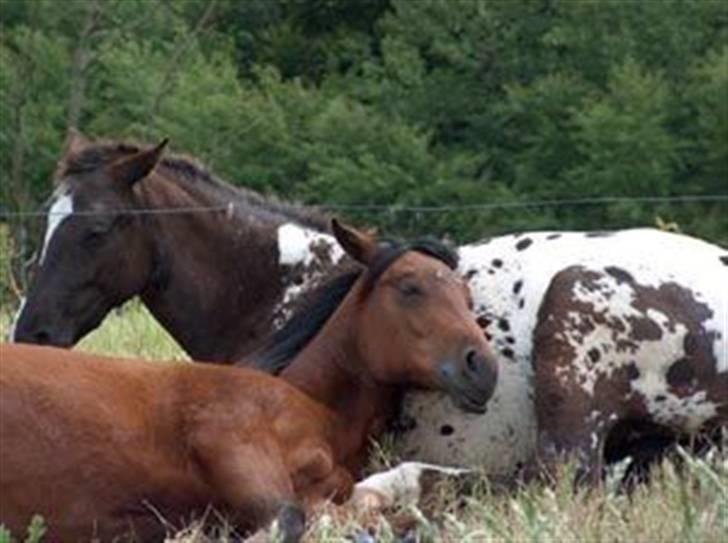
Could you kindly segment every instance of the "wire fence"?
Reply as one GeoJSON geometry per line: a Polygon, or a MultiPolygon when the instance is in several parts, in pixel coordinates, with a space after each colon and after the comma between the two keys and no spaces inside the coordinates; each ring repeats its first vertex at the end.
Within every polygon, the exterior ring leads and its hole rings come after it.
{"type": "MultiPolygon", "coordinates": [[[[401,213],[449,213],[455,211],[489,211],[493,210],[544,207],[549,208],[590,206],[631,203],[644,204],[701,203],[719,203],[728,202],[728,194],[710,194],[706,195],[642,196],[631,197],[621,196],[588,197],[565,199],[549,199],[462,204],[426,205],[419,206],[392,204],[304,204],[295,207],[314,210],[401,213]]],[[[237,207],[234,201],[223,205],[182,207],[131,209],[109,210],[91,210],[75,211],[71,213],[40,210],[0,211],[0,220],[4,220],[53,216],[51,215],[78,216],[180,215],[199,213],[233,212],[237,207]]]]}
{"type": "MultiPolygon", "coordinates": [[[[304,204],[292,204],[292,208],[343,214],[358,221],[383,227],[389,232],[421,234],[425,232],[449,232],[451,224],[459,220],[458,226],[468,228],[482,237],[529,230],[570,229],[574,224],[564,223],[559,210],[573,208],[593,208],[601,206],[598,218],[592,216],[592,211],[569,215],[594,218],[601,229],[614,226],[614,220],[607,226],[608,214],[601,213],[610,207],[628,204],[640,207],[656,206],[655,211],[651,216],[643,212],[639,220],[629,219],[626,214],[615,223],[645,224],[644,219],[652,221],[654,226],[670,230],[679,230],[682,224],[680,219],[673,223],[679,214],[667,213],[668,221],[663,223],[656,207],[677,205],[683,213],[679,218],[687,220],[703,220],[702,208],[697,212],[691,205],[728,206],[728,194],[683,194],[679,195],[607,196],[482,202],[469,204],[416,205],[392,204],[344,204],[340,203],[304,204]],[[491,219],[500,219],[497,224],[492,224],[491,219]]],[[[74,216],[179,216],[196,214],[221,213],[232,215],[238,211],[245,213],[245,206],[265,207],[265,201],[232,201],[222,204],[202,206],[101,210],[53,211],[48,202],[37,210],[9,210],[0,208],[0,223],[8,227],[0,256],[0,305],[10,297],[17,299],[25,289],[36,254],[39,233],[44,221],[55,215],[74,216]]],[[[707,238],[724,246],[728,245],[728,212],[725,212],[725,227],[714,228],[707,238]]],[[[618,210],[617,215],[622,216],[624,210],[618,210]]],[[[475,241],[465,238],[457,241],[475,241]]],[[[578,221],[576,230],[583,223],[578,221]]]]}

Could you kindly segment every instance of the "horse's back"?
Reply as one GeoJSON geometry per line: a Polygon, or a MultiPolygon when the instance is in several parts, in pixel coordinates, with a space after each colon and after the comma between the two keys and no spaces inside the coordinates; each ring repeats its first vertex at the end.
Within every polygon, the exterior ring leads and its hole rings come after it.
{"type": "Polygon", "coordinates": [[[257,438],[265,438],[268,442],[288,438],[294,445],[311,433],[323,435],[331,421],[327,410],[284,381],[250,369],[198,364],[162,364],[136,360],[100,357],[54,348],[12,344],[0,346],[0,429],[2,436],[0,455],[0,518],[14,533],[22,533],[34,513],[43,515],[49,526],[51,538],[66,540],[110,539],[129,532],[132,525],[139,539],[161,540],[165,532],[157,517],[160,513],[171,522],[205,512],[207,507],[231,512],[219,484],[209,478],[209,470],[216,465],[230,463],[237,446],[257,446],[257,438]],[[219,452],[213,458],[201,455],[209,449],[219,452]],[[105,531],[91,532],[92,525],[105,531]]]}
{"type": "MultiPolygon", "coordinates": [[[[28,417],[39,416],[59,419],[59,423],[72,420],[84,420],[87,424],[97,420],[100,425],[123,415],[136,417],[129,424],[143,423],[144,416],[149,414],[150,404],[164,387],[165,377],[163,368],[147,362],[120,358],[107,358],[57,348],[18,344],[2,344],[0,348],[0,381],[6,401],[15,401],[14,408],[25,410],[28,417]]],[[[16,414],[12,411],[6,411],[6,416],[10,417],[16,414]]]]}
{"type": "Polygon", "coordinates": [[[136,528],[159,535],[160,526],[150,511],[133,511],[134,498],[143,498],[136,492],[153,479],[183,482],[176,474],[174,444],[156,415],[166,389],[160,385],[164,371],[151,364],[119,359],[107,359],[54,348],[11,344],[0,346],[0,419],[2,423],[2,446],[0,450],[0,518],[17,534],[22,533],[34,512],[43,515],[51,529],[50,534],[72,534],[74,538],[89,539],[93,536],[88,519],[105,520],[101,525],[112,530],[95,534],[101,537],[126,531],[130,526],[124,512],[125,507],[131,506],[136,528]],[[125,482],[117,485],[108,484],[113,480],[125,482]]]}

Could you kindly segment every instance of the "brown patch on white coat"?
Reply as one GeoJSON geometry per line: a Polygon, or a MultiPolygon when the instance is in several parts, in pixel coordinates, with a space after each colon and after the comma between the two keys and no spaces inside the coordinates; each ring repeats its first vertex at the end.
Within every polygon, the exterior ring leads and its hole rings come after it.
{"type": "Polygon", "coordinates": [[[601,479],[604,460],[604,445],[610,431],[621,423],[655,425],[675,435],[694,435],[706,426],[725,425],[728,421],[728,362],[720,346],[725,340],[725,331],[712,326],[722,321],[708,305],[689,288],[667,280],[654,286],[639,283],[626,271],[611,266],[600,270],[572,265],[556,275],[545,295],[534,334],[536,409],[539,426],[539,455],[549,468],[559,456],[576,454],[590,482],[601,479]]]}

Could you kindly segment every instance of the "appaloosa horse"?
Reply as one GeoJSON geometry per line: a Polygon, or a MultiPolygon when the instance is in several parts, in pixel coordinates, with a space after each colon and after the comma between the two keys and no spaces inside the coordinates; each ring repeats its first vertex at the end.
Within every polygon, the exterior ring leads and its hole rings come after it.
{"type": "Polygon", "coordinates": [[[498,368],[472,312],[468,286],[455,271],[455,255],[436,243],[380,244],[368,235],[335,223],[333,231],[346,252],[366,268],[338,281],[314,309],[322,318],[313,323],[294,318],[267,350],[273,365],[288,360],[281,379],[249,369],[199,364],[159,364],[130,360],[110,359],[46,347],[19,345],[0,345],[0,419],[3,428],[0,455],[0,520],[16,533],[21,533],[35,512],[45,517],[53,540],[72,541],[121,538],[157,540],[165,533],[161,518],[173,523],[214,507],[228,514],[232,522],[250,531],[278,516],[286,541],[295,541],[303,534],[303,511],[331,498],[340,502],[349,496],[372,435],[381,430],[393,412],[404,385],[444,390],[463,411],[482,412],[493,392],[498,368]]]}
{"type": "Polygon", "coordinates": [[[677,432],[695,434],[700,428],[726,424],[726,405],[728,401],[728,251],[688,236],[646,229],[607,232],[537,232],[500,237],[460,248],[460,271],[469,278],[477,313],[500,356],[500,383],[485,415],[456,414],[446,399],[434,393],[410,393],[406,397],[401,424],[406,430],[396,443],[402,456],[435,463],[484,464],[490,474],[507,476],[530,465],[537,454],[547,463],[554,457],[574,453],[581,457],[592,481],[600,474],[604,454],[613,459],[636,453],[653,437],[673,439],[677,432]],[[633,430],[640,439],[625,439],[633,430]],[[611,429],[621,434],[609,440],[611,429]]]}
{"type": "MultiPolygon", "coordinates": [[[[162,158],[152,170],[158,150],[110,142],[91,143],[76,136],[62,159],[41,262],[23,309],[19,312],[14,339],[67,345],[101,321],[110,308],[137,293],[169,332],[195,358],[233,361],[259,344],[262,331],[282,318],[290,304],[347,260],[315,216],[225,185],[192,161],[181,157],[162,158]],[[230,204],[230,213],[122,216],[113,222],[102,214],[128,209],[230,204]],[[118,186],[111,173],[116,162],[140,164],[131,180],[118,186]],[[101,222],[110,224],[101,234],[91,235],[93,218],[69,212],[99,209],[101,222]],[[98,237],[90,248],[83,239],[98,237]]],[[[608,232],[538,232],[503,236],[460,247],[460,270],[469,277],[479,321],[498,347],[501,375],[493,401],[484,415],[464,415],[453,409],[448,398],[430,393],[406,395],[397,444],[401,456],[436,463],[482,466],[490,475],[509,477],[531,462],[536,452],[537,434],[532,335],[538,323],[538,311],[550,282],[558,272],[574,265],[615,266],[634,274],[641,269],[651,269],[657,281],[669,281],[676,267],[682,268],[680,278],[700,277],[701,270],[691,264],[693,254],[706,254],[713,278],[726,276],[726,251],[693,238],[649,229],[608,232]]],[[[704,303],[716,314],[725,314],[725,304],[714,288],[722,281],[712,278],[704,303]]],[[[724,346],[726,331],[714,340],[724,346]]],[[[549,298],[569,295],[556,289],[549,298]]]]}

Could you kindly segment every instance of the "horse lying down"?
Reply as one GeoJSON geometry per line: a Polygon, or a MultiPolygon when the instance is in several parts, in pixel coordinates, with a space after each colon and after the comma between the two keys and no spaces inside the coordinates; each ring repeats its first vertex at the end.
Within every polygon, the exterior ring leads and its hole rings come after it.
{"type": "Polygon", "coordinates": [[[481,465],[487,474],[510,480],[515,473],[534,473],[541,463],[550,471],[559,458],[576,455],[589,481],[598,480],[606,462],[630,456],[649,461],[649,448],[660,450],[680,437],[691,442],[699,433],[728,425],[728,250],[692,237],[648,229],[609,232],[536,232],[502,237],[460,248],[460,272],[469,277],[477,314],[499,357],[499,384],[485,414],[459,414],[440,393],[411,391],[406,396],[397,444],[399,457],[466,466],[481,465]]]}
{"type": "Polygon", "coordinates": [[[211,507],[223,512],[242,530],[254,530],[278,517],[285,541],[298,541],[304,529],[303,513],[327,500],[346,501],[366,455],[369,438],[383,429],[405,385],[445,390],[463,411],[483,412],[495,386],[498,368],[472,313],[468,287],[453,270],[456,264],[452,254],[439,244],[381,245],[371,236],[335,223],[332,229],[344,250],[365,268],[338,286],[316,311],[329,316],[314,323],[314,329],[299,329],[301,321],[280,335],[274,353],[277,360],[286,349],[291,359],[279,378],[250,369],[197,364],[169,365],[106,358],[45,347],[12,344],[0,346],[0,419],[3,425],[0,452],[0,519],[12,531],[19,534],[36,512],[46,518],[51,539],[64,541],[109,540],[129,534],[140,540],[158,540],[165,532],[160,516],[175,524],[211,507]]]}

